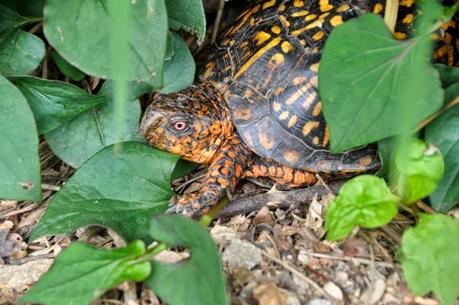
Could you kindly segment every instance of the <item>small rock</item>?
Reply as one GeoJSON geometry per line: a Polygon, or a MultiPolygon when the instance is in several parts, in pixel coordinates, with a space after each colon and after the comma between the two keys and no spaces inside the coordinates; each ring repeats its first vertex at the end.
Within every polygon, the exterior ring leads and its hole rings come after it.
{"type": "Polygon", "coordinates": [[[323,287],[326,292],[335,299],[340,301],[343,300],[343,294],[341,290],[335,283],[331,282],[327,282],[323,287]]]}
{"type": "Polygon", "coordinates": [[[253,291],[253,297],[257,300],[259,305],[285,305],[285,296],[274,283],[264,283],[256,287],[253,291]]]}
{"type": "Polygon", "coordinates": [[[308,305],[332,305],[332,304],[329,300],[323,299],[314,299],[310,300],[307,304],[308,305]]]}
{"type": "Polygon", "coordinates": [[[251,269],[262,262],[262,257],[261,250],[255,246],[250,242],[238,239],[233,239],[228,247],[224,251],[222,255],[222,261],[226,263],[228,267],[232,270],[236,268],[241,267],[245,265],[248,269],[251,269]]]}
{"type": "Polygon", "coordinates": [[[210,233],[217,245],[221,247],[225,247],[229,244],[231,240],[236,239],[238,238],[237,233],[235,230],[229,227],[216,224],[211,230],[210,233]]]}
{"type": "Polygon", "coordinates": [[[178,253],[173,251],[165,250],[166,251],[162,251],[155,256],[155,260],[164,263],[172,264],[170,263],[176,263],[185,259],[190,256],[189,255],[188,253],[178,253]]]}
{"type": "Polygon", "coordinates": [[[298,255],[297,258],[300,263],[305,266],[308,265],[310,260],[309,259],[309,255],[304,251],[300,250],[298,255]]]}

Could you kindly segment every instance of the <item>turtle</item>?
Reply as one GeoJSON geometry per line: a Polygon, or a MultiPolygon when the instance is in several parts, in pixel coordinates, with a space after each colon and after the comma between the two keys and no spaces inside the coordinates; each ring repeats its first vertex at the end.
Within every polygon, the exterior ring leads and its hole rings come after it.
{"type": "MultiPolygon", "coordinates": [[[[332,29],[350,19],[369,12],[383,14],[385,0],[258,0],[239,15],[233,24],[223,31],[219,39],[211,48],[208,62],[202,67],[194,84],[179,92],[171,94],[155,94],[145,112],[140,125],[141,132],[150,144],[159,149],[180,155],[185,160],[208,165],[201,189],[183,196],[167,211],[191,217],[198,217],[205,214],[228,193],[234,192],[237,184],[243,177],[268,177],[286,188],[312,185],[317,182],[318,176],[331,177],[350,176],[377,170],[381,165],[376,145],[371,145],[340,153],[331,153],[330,148],[330,134],[321,110],[317,75],[321,52],[325,41],[332,29]]],[[[414,0],[401,0],[401,5],[408,13],[400,17],[394,36],[403,40],[411,30],[414,0]]]]}

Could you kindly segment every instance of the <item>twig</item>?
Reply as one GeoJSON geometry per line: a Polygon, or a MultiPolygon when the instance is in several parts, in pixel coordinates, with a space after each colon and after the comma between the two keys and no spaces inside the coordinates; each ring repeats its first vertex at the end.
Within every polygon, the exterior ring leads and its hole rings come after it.
{"type": "Polygon", "coordinates": [[[272,206],[274,205],[281,208],[286,208],[306,202],[312,200],[315,195],[323,196],[328,194],[328,189],[321,185],[316,185],[305,189],[295,189],[287,191],[271,191],[251,197],[242,198],[232,201],[227,205],[217,214],[216,218],[230,217],[241,214],[245,214],[259,210],[264,206],[269,204],[272,206]]]}
{"type": "Polygon", "coordinates": [[[212,44],[215,43],[219,30],[222,17],[225,3],[225,0],[220,0],[219,2],[218,9],[215,21],[214,23],[213,30],[211,38],[211,42],[212,44]]]}
{"type": "Polygon", "coordinates": [[[262,255],[266,257],[272,261],[278,264],[298,277],[310,285],[314,288],[319,292],[321,296],[328,296],[328,295],[325,290],[312,280],[306,276],[306,275],[299,271],[295,268],[291,266],[287,263],[271,255],[264,251],[262,251],[262,255]]]}
{"type": "Polygon", "coordinates": [[[59,186],[52,185],[43,183],[42,185],[41,183],[41,187],[43,190],[58,191],[62,188],[59,186]]]}
{"type": "Polygon", "coordinates": [[[323,258],[335,260],[340,260],[344,261],[355,262],[360,264],[369,265],[373,264],[388,268],[395,268],[395,265],[390,263],[377,261],[374,261],[367,259],[356,257],[352,257],[346,256],[340,257],[318,253],[315,253],[306,251],[303,253],[305,253],[314,257],[321,258],[323,258]]]}
{"type": "Polygon", "coordinates": [[[420,123],[416,126],[415,131],[418,131],[422,129],[441,114],[450,108],[454,106],[459,104],[459,96],[458,96],[452,100],[453,101],[448,102],[446,106],[436,112],[425,119],[420,123]]]}
{"type": "Polygon", "coordinates": [[[436,211],[434,210],[429,206],[422,201],[418,201],[416,204],[418,208],[419,208],[425,212],[429,214],[436,214],[436,211]]]}

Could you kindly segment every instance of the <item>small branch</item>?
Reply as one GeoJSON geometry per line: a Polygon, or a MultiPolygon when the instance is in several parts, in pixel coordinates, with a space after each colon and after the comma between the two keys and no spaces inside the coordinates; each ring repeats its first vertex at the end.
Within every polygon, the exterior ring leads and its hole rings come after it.
{"type": "MultiPolygon", "coordinates": [[[[288,208],[296,205],[298,206],[303,203],[311,201],[316,195],[323,196],[329,193],[328,189],[322,185],[317,185],[302,189],[295,189],[287,191],[271,191],[261,194],[249,197],[237,199],[231,202],[222,209],[216,216],[216,218],[220,218],[231,217],[240,214],[246,214],[251,212],[260,210],[263,206],[268,205],[283,208],[288,208]]],[[[333,185],[331,185],[331,186],[333,190],[333,185]]]]}
{"type": "Polygon", "coordinates": [[[220,0],[219,2],[218,9],[216,17],[213,28],[213,30],[211,38],[211,43],[215,43],[219,30],[222,17],[225,3],[225,0],[220,0]]]}

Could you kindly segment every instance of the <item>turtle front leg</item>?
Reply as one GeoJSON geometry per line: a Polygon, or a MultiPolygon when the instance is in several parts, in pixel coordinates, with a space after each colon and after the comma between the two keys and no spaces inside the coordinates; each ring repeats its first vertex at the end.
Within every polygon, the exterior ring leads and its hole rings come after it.
{"type": "Polygon", "coordinates": [[[223,198],[229,192],[233,192],[244,171],[249,157],[251,153],[240,140],[238,136],[234,136],[226,140],[210,164],[206,175],[202,181],[203,187],[198,191],[184,195],[178,202],[167,210],[167,213],[175,213],[194,218],[204,215],[223,198]]]}

